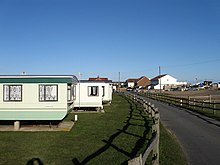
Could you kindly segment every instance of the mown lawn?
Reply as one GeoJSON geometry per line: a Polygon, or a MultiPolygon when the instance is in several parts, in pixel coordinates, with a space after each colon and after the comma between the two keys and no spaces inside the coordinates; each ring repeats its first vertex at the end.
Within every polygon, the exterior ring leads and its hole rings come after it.
{"type": "MultiPolygon", "coordinates": [[[[148,119],[141,106],[136,105],[125,98],[114,94],[113,102],[110,107],[105,107],[105,113],[78,114],[78,121],[74,127],[70,132],[0,132],[0,145],[1,149],[0,156],[0,164],[9,165],[13,164],[20,165],[31,164],[34,157],[36,161],[38,161],[45,165],[59,165],[63,164],[67,165],[80,164],[108,164],[112,165],[121,164],[127,164],[127,161],[145,150],[151,134],[151,131],[149,126],[151,121],[148,119]]],[[[74,114],[70,114],[66,120],[70,120],[74,118],[74,114]]]]}
{"type": "Polygon", "coordinates": [[[188,164],[186,159],[186,155],[184,154],[183,150],[179,144],[178,141],[172,133],[170,132],[161,124],[160,127],[160,165],[186,165],[188,164]]]}
{"type": "MultiPolygon", "coordinates": [[[[32,165],[37,162],[41,165],[59,165],[63,164],[68,165],[92,164],[97,165],[102,164],[110,165],[127,164],[127,161],[143,152],[146,148],[151,136],[151,132],[150,128],[152,121],[148,119],[141,106],[137,105],[125,98],[114,94],[112,106],[105,108],[106,113],[96,113],[78,114],[78,121],[74,127],[70,132],[0,132],[0,164],[9,165],[32,165]]],[[[160,165],[182,165],[187,164],[184,155],[175,138],[161,125],[160,146],[160,165]]],[[[74,114],[70,114],[65,120],[69,120],[74,119],[74,114]]]]}

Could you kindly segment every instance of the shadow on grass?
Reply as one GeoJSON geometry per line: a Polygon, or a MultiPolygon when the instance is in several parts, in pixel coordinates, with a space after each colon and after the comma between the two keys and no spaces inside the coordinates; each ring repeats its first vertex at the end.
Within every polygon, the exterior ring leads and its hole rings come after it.
{"type": "Polygon", "coordinates": [[[38,158],[32,158],[32,159],[28,161],[26,165],[44,165],[42,161],[38,158]]]}
{"type": "MultiPolygon", "coordinates": [[[[81,165],[86,164],[90,161],[96,157],[100,155],[109,149],[110,147],[121,153],[125,155],[130,159],[134,158],[138,153],[143,146],[150,139],[147,139],[147,136],[150,130],[149,125],[149,123],[145,116],[142,114],[144,113],[143,109],[138,109],[138,107],[136,103],[134,107],[132,102],[128,99],[125,96],[124,99],[126,99],[130,106],[129,110],[129,114],[126,121],[125,120],[125,124],[122,129],[117,129],[117,132],[111,135],[108,140],[101,140],[106,144],[102,147],[90,155],[89,155],[84,159],[80,162],[77,158],[72,159],[73,164],[77,165],[81,165]],[[136,142],[136,143],[132,150],[129,152],[120,148],[117,146],[113,144],[113,141],[122,134],[127,134],[125,135],[133,136],[137,138],[139,138],[136,142]],[[128,132],[128,128],[131,126],[134,126],[145,127],[145,129],[142,136],[138,135],[128,132]],[[133,117],[137,117],[137,112],[139,115],[139,117],[143,118],[140,120],[144,121],[144,125],[133,124],[132,125],[131,120],[137,120],[133,117]]],[[[125,160],[125,161],[120,164],[127,164],[127,160],[125,160]]]]}

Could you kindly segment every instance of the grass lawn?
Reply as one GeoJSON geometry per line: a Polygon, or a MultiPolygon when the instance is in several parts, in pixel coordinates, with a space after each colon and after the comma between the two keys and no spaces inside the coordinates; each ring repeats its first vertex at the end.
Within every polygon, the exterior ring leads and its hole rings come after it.
{"type": "MultiPolygon", "coordinates": [[[[150,127],[152,122],[143,111],[143,107],[134,103],[127,99],[118,95],[114,95],[112,105],[105,108],[106,113],[82,113],[78,114],[78,121],[74,127],[70,132],[0,132],[0,145],[1,149],[0,156],[0,164],[9,165],[33,165],[33,162],[37,162],[41,165],[78,165],[82,164],[109,165],[127,164],[127,161],[144,152],[151,136],[151,132],[150,127]]],[[[176,142],[176,141],[162,126],[161,130],[160,147],[160,165],[167,165],[178,164],[182,165],[186,163],[182,151],[176,142]]],[[[74,119],[74,114],[70,114],[65,120],[69,120],[74,119]]]]}
{"type": "Polygon", "coordinates": [[[160,165],[187,165],[187,161],[182,149],[179,144],[176,138],[161,124],[160,127],[160,165]]]}
{"type": "MultiPolygon", "coordinates": [[[[59,165],[63,164],[67,165],[80,164],[127,164],[127,161],[145,150],[148,142],[151,135],[151,131],[149,126],[151,122],[143,111],[141,106],[136,105],[125,98],[114,94],[113,102],[110,107],[105,107],[106,113],[78,114],[78,121],[74,127],[70,132],[0,132],[0,145],[1,149],[0,158],[0,164],[9,165],[13,164],[20,165],[31,164],[33,158],[45,165],[59,165]]],[[[70,120],[74,118],[74,114],[70,114],[65,120],[70,120]]]]}

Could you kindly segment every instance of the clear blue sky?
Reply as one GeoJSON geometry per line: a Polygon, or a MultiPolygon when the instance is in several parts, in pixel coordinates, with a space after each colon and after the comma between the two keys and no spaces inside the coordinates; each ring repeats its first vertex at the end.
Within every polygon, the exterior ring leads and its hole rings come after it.
{"type": "Polygon", "coordinates": [[[121,72],[121,80],[138,77],[144,75],[150,78],[158,75],[158,67],[161,66],[161,72],[170,74],[175,77],[180,81],[185,81],[194,82],[196,78],[199,80],[211,80],[215,82],[220,81],[220,1],[218,0],[0,0],[0,74],[19,74],[24,71],[30,74],[75,74],[82,73],[82,80],[99,75],[103,77],[108,77],[114,80],[118,80],[118,73],[121,72]]]}

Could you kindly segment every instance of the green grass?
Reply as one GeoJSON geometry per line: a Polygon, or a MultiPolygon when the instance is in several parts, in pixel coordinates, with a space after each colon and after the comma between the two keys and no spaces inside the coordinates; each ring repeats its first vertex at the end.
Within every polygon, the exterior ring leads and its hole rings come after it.
{"type": "MultiPolygon", "coordinates": [[[[130,101],[129,100],[118,95],[114,95],[112,105],[109,107],[105,107],[106,113],[96,113],[78,114],[78,121],[74,127],[70,132],[0,132],[0,145],[1,149],[0,156],[0,164],[9,165],[15,164],[18,165],[28,165],[28,161],[33,163],[33,158],[41,162],[45,165],[59,165],[64,164],[66,165],[93,164],[97,165],[102,164],[114,165],[121,164],[127,164],[127,161],[144,152],[151,136],[151,131],[150,127],[152,122],[143,111],[143,107],[130,101]]],[[[175,139],[162,126],[161,130],[160,149],[160,165],[166,165],[179,164],[181,165],[186,163],[181,149],[175,139]]],[[[69,120],[74,119],[75,114],[71,114],[64,120],[69,120]]]]}
{"type": "MultiPolygon", "coordinates": [[[[127,164],[128,160],[136,156],[144,151],[151,135],[151,131],[149,126],[151,122],[144,113],[141,106],[137,105],[122,97],[114,94],[113,102],[110,107],[105,107],[106,113],[78,114],[78,121],[74,127],[70,132],[0,132],[0,141],[1,151],[5,151],[0,153],[0,163],[5,165],[9,164],[24,165],[34,158],[36,158],[44,164],[47,165],[58,165],[63,164],[67,165],[78,164],[127,164]]],[[[70,120],[74,118],[74,114],[70,114],[66,120],[70,120]]]]}
{"type": "Polygon", "coordinates": [[[161,123],[160,128],[160,165],[187,165],[187,161],[183,151],[177,140],[174,135],[172,135],[161,123]]]}

